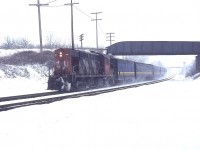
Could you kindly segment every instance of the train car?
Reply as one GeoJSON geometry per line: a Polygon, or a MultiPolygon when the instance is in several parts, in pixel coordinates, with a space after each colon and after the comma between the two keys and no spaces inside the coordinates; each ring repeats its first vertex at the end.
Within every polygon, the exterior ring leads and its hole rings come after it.
{"type": "Polygon", "coordinates": [[[160,77],[163,77],[166,73],[167,72],[166,68],[160,67],[160,77]]]}
{"type": "Polygon", "coordinates": [[[157,66],[153,66],[154,70],[154,79],[156,79],[164,76],[166,72],[166,69],[162,67],[157,66]]]}
{"type": "Polygon", "coordinates": [[[161,74],[161,67],[155,66],[153,66],[154,72],[154,78],[158,78],[161,74]]]}
{"type": "Polygon", "coordinates": [[[113,71],[114,69],[113,73],[115,78],[115,84],[117,83],[132,82],[135,80],[135,74],[136,76],[135,67],[135,62],[128,60],[119,59],[115,58],[111,58],[111,66],[114,66],[113,71]]]}
{"type": "Polygon", "coordinates": [[[55,50],[54,54],[55,64],[53,74],[49,76],[48,85],[48,89],[53,90],[65,91],[69,91],[80,88],[84,88],[98,85],[100,86],[107,82],[112,81],[114,81],[114,77],[110,67],[110,57],[106,55],[98,53],[75,50],[65,48],[65,49],[61,48],[56,50],[55,50]]]}
{"type": "Polygon", "coordinates": [[[153,65],[149,64],[147,64],[136,62],[136,79],[137,81],[141,81],[152,80],[154,76],[154,72],[153,65]]]}
{"type": "Polygon", "coordinates": [[[114,73],[116,80],[115,84],[116,83],[120,83],[135,82],[143,81],[152,80],[161,76],[167,71],[163,69],[163,68],[149,64],[141,63],[129,60],[119,59],[115,58],[111,58],[111,63],[115,65],[110,65],[115,67],[114,71],[115,69],[114,73]]]}
{"type": "Polygon", "coordinates": [[[126,60],[115,58],[112,56],[99,53],[95,52],[86,51],[74,50],[67,48],[61,48],[56,50],[55,50],[54,54],[55,64],[53,73],[49,76],[48,85],[48,89],[53,90],[65,91],[69,91],[94,87],[100,87],[113,85],[130,82],[134,82],[150,80],[163,76],[166,71],[165,69],[160,67],[149,64],[147,64],[136,62],[130,60],[126,60]]]}

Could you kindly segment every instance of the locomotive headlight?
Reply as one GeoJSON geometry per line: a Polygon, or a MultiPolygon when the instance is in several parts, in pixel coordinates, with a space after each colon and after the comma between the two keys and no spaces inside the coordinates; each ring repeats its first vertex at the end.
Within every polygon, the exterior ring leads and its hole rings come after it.
{"type": "Polygon", "coordinates": [[[59,55],[61,58],[63,56],[62,52],[60,52],[59,55]]]}

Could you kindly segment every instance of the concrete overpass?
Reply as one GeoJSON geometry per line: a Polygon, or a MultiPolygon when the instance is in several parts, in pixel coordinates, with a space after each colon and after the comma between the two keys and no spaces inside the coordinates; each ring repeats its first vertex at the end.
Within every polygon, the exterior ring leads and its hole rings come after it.
{"type": "Polygon", "coordinates": [[[197,55],[196,58],[196,71],[199,72],[200,72],[200,41],[122,41],[124,42],[119,42],[107,47],[107,52],[108,54],[117,55],[197,55]]]}

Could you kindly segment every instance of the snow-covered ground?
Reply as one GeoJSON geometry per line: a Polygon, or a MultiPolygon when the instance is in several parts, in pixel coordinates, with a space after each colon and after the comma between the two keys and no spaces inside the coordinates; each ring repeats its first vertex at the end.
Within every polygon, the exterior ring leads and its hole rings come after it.
{"type": "Polygon", "coordinates": [[[47,78],[45,78],[41,80],[34,79],[32,80],[26,78],[20,77],[18,77],[14,79],[6,78],[8,79],[1,79],[0,77],[0,92],[1,90],[0,97],[2,97],[14,95],[21,95],[25,94],[36,93],[47,92],[47,78]]]}
{"type": "MultiPolygon", "coordinates": [[[[5,150],[97,150],[160,150],[200,150],[200,104],[199,100],[200,94],[200,74],[197,74],[193,77],[185,79],[183,76],[177,76],[171,81],[157,84],[103,94],[95,96],[82,97],[73,99],[69,99],[49,104],[26,107],[3,112],[0,112],[0,149],[5,150]]],[[[36,93],[46,91],[47,85],[46,67],[38,64],[32,65],[28,64],[23,66],[0,66],[0,97],[19,94],[36,93]]],[[[0,56],[8,56],[19,51],[1,51],[0,56]]]]}
{"type": "MultiPolygon", "coordinates": [[[[130,89],[103,94],[95,96],[91,96],[65,100],[49,104],[26,107],[3,112],[0,112],[0,146],[2,150],[135,150],[200,150],[200,103],[199,99],[200,95],[200,79],[192,80],[192,78],[186,80],[180,76],[171,81],[130,89]]],[[[15,81],[24,82],[26,81],[17,80],[15,81]]]]}

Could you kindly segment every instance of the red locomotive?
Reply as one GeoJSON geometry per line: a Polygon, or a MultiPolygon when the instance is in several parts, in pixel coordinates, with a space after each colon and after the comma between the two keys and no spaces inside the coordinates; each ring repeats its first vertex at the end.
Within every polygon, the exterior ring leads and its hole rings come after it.
{"type": "Polygon", "coordinates": [[[55,50],[54,54],[55,60],[55,65],[53,74],[49,78],[48,85],[48,89],[54,90],[67,91],[75,90],[81,87],[83,88],[88,87],[99,85],[99,86],[104,84],[108,82],[114,82],[114,76],[111,68],[110,61],[110,57],[106,55],[98,53],[92,52],[87,52],[78,50],[74,50],[66,48],[63,48],[55,50]]]}

